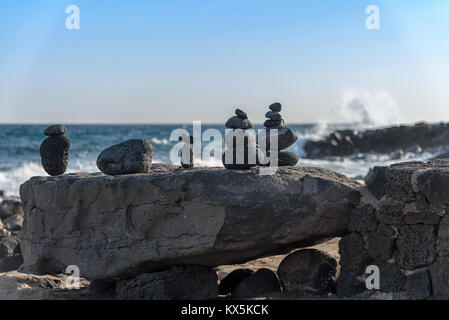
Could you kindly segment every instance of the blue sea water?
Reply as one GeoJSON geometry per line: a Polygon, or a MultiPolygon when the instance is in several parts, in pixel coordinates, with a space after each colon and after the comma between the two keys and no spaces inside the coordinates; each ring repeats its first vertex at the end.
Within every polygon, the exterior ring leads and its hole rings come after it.
{"type": "MultiPolygon", "coordinates": [[[[96,160],[101,151],[110,146],[129,139],[142,138],[150,140],[154,148],[153,162],[170,162],[170,150],[179,141],[170,141],[170,136],[173,130],[181,128],[185,129],[192,133],[192,124],[188,125],[66,125],[68,130],[66,135],[71,141],[71,146],[69,162],[67,173],[78,172],[98,172],[96,160]]],[[[6,191],[8,195],[18,195],[21,184],[33,176],[42,176],[47,175],[42,168],[39,150],[40,145],[45,138],[43,132],[47,125],[0,125],[0,190],[6,191]]],[[[319,166],[326,167],[351,177],[365,176],[371,166],[378,165],[386,165],[396,162],[411,159],[418,159],[413,155],[406,155],[406,159],[393,160],[387,155],[366,155],[362,157],[326,160],[313,160],[304,158],[302,146],[306,140],[315,138],[327,134],[333,130],[345,128],[345,126],[315,125],[288,125],[295,131],[299,138],[296,144],[292,146],[287,150],[297,152],[302,157],[297,166],[319,166]]],[[[221,155],[207,161],[198,161],[196,165],[207,166],[221,166],[221,155]]],[[[224,136],[224,127],[217,125],[202,125],[202,132],[208,129],[213,128],[220,130],[224,136]]],[[[421,155],[418,160],[425,160],[426,155],[421,155]]],[[[202,146],[208,145],[207,141],[203,141],[202,146]]],[[[256,125],[256,130],[263,127],[256,125]]]]}

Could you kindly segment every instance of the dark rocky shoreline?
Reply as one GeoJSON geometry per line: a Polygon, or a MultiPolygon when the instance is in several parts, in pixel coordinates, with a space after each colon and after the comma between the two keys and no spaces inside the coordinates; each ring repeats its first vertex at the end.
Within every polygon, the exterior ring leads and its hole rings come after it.
{"type": "Polygon", "coordinates": [[[424,123],[420,123],[409,126],[404,125],[379,129],[373,129],[364,131],[352,130],[339,130],[319,140],[313,140],[307,141],[304,145],[304,149],[307,155],[306,157],[312,159],[319,159],[329,157],[342,157],[371,152],[383,154],[387,154],[395,152],[404,153],[408,152],[419,153],[426,151],[434,153],[438,152],[445,153],[449,152],[449,123],[432,124],[424,123]]]}

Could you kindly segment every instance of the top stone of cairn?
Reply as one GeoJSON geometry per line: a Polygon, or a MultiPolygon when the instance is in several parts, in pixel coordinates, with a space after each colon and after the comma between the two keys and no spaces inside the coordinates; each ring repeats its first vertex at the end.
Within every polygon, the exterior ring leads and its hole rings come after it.
{"type": "Polygon", "coordinates": [[[254,128],[252,123],[248,118],[246,113],[240,109],[236,109],[235,114],[237,115],[232,117],[226,122],[225,127],[229,129],[240,129],[245,130],[254,128]]]}
{"type": "Polygon", "coordinates": [[[44,130],[44,135],[49,136],[62,136],[65,134],[67,130],[65,126],[63,125],[57,124],[59,125],[53,125],[44,130]]]}
{"type": "Polygon", "coordinates": [[[272,104],[269,107],[269,109],[275,112],[280,112],[282,108],[282,107],[280,103],[277,102],[272,104]]]}

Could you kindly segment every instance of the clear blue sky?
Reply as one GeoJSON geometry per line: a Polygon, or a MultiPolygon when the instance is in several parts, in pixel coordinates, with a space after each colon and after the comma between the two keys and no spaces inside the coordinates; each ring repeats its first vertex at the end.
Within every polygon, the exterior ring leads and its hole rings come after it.
{"type": "Polygon", "coordinates": [[[449,76],[449,0],[374,1],[352,0],[165,0],[158,1],[62,0],[2,0],[0,4],[0,122],[170,122],[190,122],[194,120],[222,123],[231,115],[234,107],[243,106],[253,121],[262,121],[268,104],[277,100],[284,104],[283,115],[287,122],[314,122],[322,120],[341,121],[347,120],[334,109],[348,96],[359,97],[371,109],[382,103],[381,114],[395,107],[401,121],[449,121],[449,91],[447,87],[449,76]],[[66,7],[72,4],[80,6],[81,30],[65,29],[66,7]],[[365,28],[367,5],[379,5],[381,29],[371,31],[365,28]]]}

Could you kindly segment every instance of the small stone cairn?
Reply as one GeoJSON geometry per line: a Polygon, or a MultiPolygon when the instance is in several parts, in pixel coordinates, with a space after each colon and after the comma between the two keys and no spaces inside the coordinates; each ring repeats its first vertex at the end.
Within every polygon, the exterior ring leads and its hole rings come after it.
{"type": "Polygon", "coordinates": [[[289,128],[284,126],[285,123],[280,113],[282,107],[280,103],[274,103],[269,106],[270,111],[265,114],[265,117],[268,118],[264,123],[266,129],[263,137],[259,132],[258,139],[258,144],[261,145],[261,140],[265,138],[266,140],[265,144],[267,152],[267,156],[270,156],[270,136],[273,130],[275,130],[278,140],[278,166],[294,166],[299,162],[299,157],[296,153],[292,152],[284,151],[280,151],[289,147],[295,143],[298,139],[295,133],[289,128]]]}
{"type": "Polygon", "coordinates": [[[194,142],[193,136],[189,135],[184,135],[181,137],[179,137],[179,141],[184,142],[183,149],[182,147],[181,162],[181,166],[185,169],[193,168],[194,166],[194,152],[192,146],[194,142]]]}
{"type": "Polygon", "coordinates": [[[222,161],[226,169],[241,170],[249,169],[258,165],[264,158],[264,154],[257,146],[255,137],[253,131],[253,125],[245,112],[237,108],[235,112],[236,116],[231,117],[226,123],[225,127],[230,130],[226,133],[225,142],[227,148],[223,154],[222,161]]]}
{"type": "Polygon", "coordinates": [[[68,160],[70,148],[70,140],[64,136],[67,130],[65,126],[61,125],[54,125],[49,127],[44,131],[44,135],[49,136],[42,143],[40,148],[40,152],[42,163],[43,168],[48,174],[52,176],[56,176],[64,174],[67,168],[68,164],[68,160]]]}

